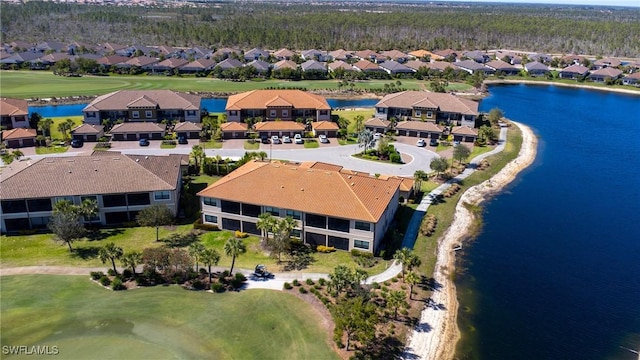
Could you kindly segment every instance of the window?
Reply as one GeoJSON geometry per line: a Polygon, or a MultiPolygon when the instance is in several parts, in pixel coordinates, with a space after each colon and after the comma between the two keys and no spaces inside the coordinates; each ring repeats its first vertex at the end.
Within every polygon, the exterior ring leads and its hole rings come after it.
{"type": "Polygon", "coordinates": [[[286,215],[287,217],[291,217],[296,220],[301,220],[301,212],[293,210],[286,210],[286,215]]]}
{"type": "Polygon", "coordinates": [[[250,217],[254,217],[258,218],[261,213],[261,207],[257,205],[247,204],[242,204],[242,215],[250,217]]]}
{"type": "Polygon", "coordinates": [[[149,205],[150,203],[150,198],[149,193],[135,193],[133,194],[127,194],[127,203],[129,206],[142,205],[149,205]]]}
{"type": "Polygon", "coordinates": [[[54,203],[57,203],[61,201],[65,201],[65,200],[71,203],[72,204],[74,204],[74,200],[73,196],[64,196],[60,197],[56,197],[54,203]]]}
{"type": "Polygon", "coordinates": [[[265,211],[266,212],[267,212],[274,216],[279,216],[280,214],[280,209],[275,207],[266,206],[264,207],[265,211]]]}
{"type": "Polygon", "coordinates": [[[350,221],[345,219],[341,219],[329,217],[328,220],[328,229],[338,231],[345,232],[349,232],[349,229],[350,221]]]}
{"type": "Polygon", "coordinates": [[[301,230],[299,229],[293,229],[291,232],[291,237],[296,238],[301,238],[301,230]]]}
{"type": "Polygon", "coordinates": [[[152,118],[153,116],[153,115],[152,111],[148,110],[146,110],[145,113],[145,117],[148,118],[152,118]]]}
{"type": "Polygon", "coordinates": [[[217,199],[208,197],[204,197],[204,204],[210,206],[218,206],[217,203],[217,199]]]}
{"type": "MultiPolygon", "coordinates": [[[[1,205],[3,213],[20,213],[27,212],[27,206],[25,200],[5,200],[1,202],[1,205]]],[[[27,227],[24,228],[28,228],[28,220],[27,222],[27,227]]]]}
{"type": "Polygon", "coordinates": [[[326,217],[318,215],[310,214],[306,214],[305,218],[306,222],[306,225],[309,226],[319,228],[326,228],[326,217]]]}
{"type": "Polygon", "coordinates": [[[241,229],[241,221],[239,220],[232,219],[222,218],[222,228],[226,230],[236,230],[240,231],[241,229]]]}
{"type": "Polygon", "coordinates": [[[157,191],[155,192],[154,193],[154,200],[158,201],[159,200],[168,200],[171,198],[170,193],[170,191],[157,191]]]}
{"type": "Polygon", "coordinates": [[[139,111],[132,111],[132,118],[139,118],[140,116],[139,111]]]}
{"type": "Polygon", "coordinates": [[[371,231],[370,223],[366,222],[355,221],[355,228],[359,230],[367,231],[371,231]]]}
{"type": "Polygon", "coordinates": [[[96,117],[96,112],[86,112],[86,117],[88,118],[92,118],[96,117]]]}
{"type": "Polygon", "coordinates": [[[345,238],[332,236],[328,236],[328,246],[333,247],[337,249],[344,250],[349,250],[349,239],[345,238]]]}
{"type": "MultiPolygon", "coordinates": [[[[126,199],[125,195],[103,195],[102,198],[104,207],[111,207],[126,206],[126,199]]],[[[124,220],[127,221],[129,220],[124,220]]]]}
{"type": "Polygon", "coordinates": [[[320,110],[320,115],[328,115],[328,111],[326,110],[320,110]]]}
{"type": "Polygon", "coordinates": [[[369,250],[369,241],[358,240],[354,240],[354,247],[357,248],[362,249],[369,250]]]}
{"type": "Polygon", "coordinates": [[[194,116],[196,115],[196,111],[194,110],[188,110],[186,112],[188,117],[189,116],[194,116]]]}
{"type": "Polygon", "coordinates": [[[50,217],[33,217],[30,219],[31,223],[31,227],[34,228],[46,228],[50,220],[50,217]]]}
{"type": "Polygon", "coordinates": [[[29,212],[47,211],[51,211],[52,209],[52,205],[51,200],[47,198],[42,198],[44,199],[31,199],[27,200],[27,203],[29,212]]]}
{"type": "Polygon", "coordinates": [[[210,223],[216,223],[216,225],[218,221],[217,216],[209,215],[205,215],[204,218],[205,222],[210,223]]]}
{"type": "Polygon", "coordinates": [[[431,111],[427,111],[427,117],[430,118],[433,116],[433,112],[431,111]]]}
{"type": "Polygon", "coordinates": [[[235,110],[230,110],[229,112],[229,116],[237,116],[237,111],[235,110]]]}
{"type": "MultiPolygon", "coordinates": [[[[221,202],[221,208],[222,212],[234,214],[240,214],[240,204],[241,203],[223,200],[221,202]]],[[[238,224],[238,229],[236,230],[240,230],[240,226],[238,224]]],[[[224,228],[227,229],[227,227],[224,228]]]]}
{"type": "Polygon", "coordinates": [[[270,117],[276,117],[277,115],[277,114],[276,110],[270,110],[270,117]]]}
{"type": "Polygon", "coordinates": [[[282,110],[282,116],[284,117],[288,117],[288,110],[282,110]]]}
{"type": "Polygon", "coordinates": [[[415,116],[419,116],[417,117],[421,116],[421,110],[416,110],[415,112],[415,116]]]}

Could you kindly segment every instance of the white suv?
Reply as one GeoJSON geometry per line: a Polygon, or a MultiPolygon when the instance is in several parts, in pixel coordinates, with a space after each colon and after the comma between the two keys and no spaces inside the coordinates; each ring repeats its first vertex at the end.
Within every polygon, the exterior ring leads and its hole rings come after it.
{"type": "Polygon", "coordinates": [[[302,138],[300,134],[295,134],[294,139],[295,143],[298,144],[302,144],[304,143],[304,139],[302,138]]]}

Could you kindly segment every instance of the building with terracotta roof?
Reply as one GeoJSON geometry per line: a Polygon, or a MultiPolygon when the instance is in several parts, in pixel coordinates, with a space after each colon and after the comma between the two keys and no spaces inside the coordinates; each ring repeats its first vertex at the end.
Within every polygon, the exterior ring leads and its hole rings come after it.
{"type": "Polygon", "coordinates": [[[622,71],[616,68],[612,67],[604,67],[590,73],[589,77],[592,81],[597,82],[604,82],[608,81],[615,80],[621,77],[623,73],[622,71]]]}
{"type": "Polygon", "coordinates": [[[6,147],[11,148],[29,147],[34,146],[36,141],[37,133],[35,129],[19,128],[14,129],[2,131],[1,136],[2,140],[6,147]]]}
{"type": "Polygon", "coordinates": [[[73,139],[85,141],[92,141],[94,142],[104,136],[104,126],[100,125],[90,124],[83,124],[78,126],[71,130],[71,135],[73,139]]]}
{"type": "Polygon", "coordinates": [[[61,200],[68,200],[78,205],[85,199],[97,200],[98,212],[95,218],[84,221],[106,225],[114,225],[135,220],[136,215],[140,210],[155,204],[166,205],[175,216],[178,209],[182,172],[185,163],[182,155],[150,156],[110,153],[99,156],[51,157],[34,160],[14,161],[4,169],[0,181],[0,224],[2,233],[41,228],[46,228],[52,214],[54,204],[61,200]]]}
{"type": "Polygon", "coordinates": [[[251,161],[198,193],[201,199],[202,219],[204,223],[218,226],[226,230],[238,230],[252,234],[260,235],[257,225],[259,214],[269,213],[277,217],[292,217],[297,223],[293,236],[315,247],[319,245],[332,246],[342,250],[356,249],[371,252],[378,249],[398,207],[400,185],[402,181],[398,178],[381,176],[377,178],[366,174],[355,173],[334,165],[315,162],[289,163],[251,161]],[[248,186],[254,190],[248,191],[248,186]]]}
{"type": "Polygon", "coordinates": [[[133,122],[129,123],[124,123],[116,124],[109,132],[113,141],[134,141],[145,138],[155,140],[160,140],[164,138],[166,127],[155,123],[141,122],[133,122]]]}
{"type": "Polygon", "coordinates": [[[254,125],[254,129],[257,134],[261,137],[282,136],[293,136],[296,134],[304,134],[306,128],[304,124],[293,121],[268,121],[266,122],[259,122],[254,125]]]}
{"type": "Polygon", "coordinates": [[[407,136],[423,138],[434,139],[439,139],[443,132],[443,128],[439,126],[432,122],[424,121],[401,121],[396,126],[396,133],[401,136],[407,136]]]}
{"type": "Polygon", "coordinates": [[[190,122],[186,122],[180,122],[175,125],[173,130],[177,135],[178,138],[193,139],[200,139],[200,134],[202,130],[202,124],[190,122]]]}
{"type": "Polygon", "coordinates": [[[380,119],[387,120],[394,118],[398,120],[421,120],[447,124],[452,123],[464,125],[475,126],[475,121],[478,114],[478,103],[474,101],[466,99],[447,93],[438,93],[422,91],[406,91],[385,95],[376,105],[375,117],[380,119]]]}
{"type": "Polygon", "coordinates": [[[475,142],[478,136],[478,131],[475,129],[468,126],[457,126],[452,128],[451,133],[453,136],[454,141],[467,142],[475,142]]]}
{"type": "Polygon", "coordinates": [[[0,126],[6,129],[21,128],[29,128],[28,113],[28,105],[27,100],[2,97],[0,100],[0,126]]]}
{"type": "Polygon", "coordinates": [[[339,128],[338,124],[334,122],[328,121],[318,121],[311,124],[312,128],[312,132],[315,136],[324,135],[328,137],[337,137],[337,135],[339,128]]]}
{"type": "Polygon", "coordinates": [[[315,121],[331,119],[331,108],[324,97],[299,90],[255,90],[233,95],[228,98],[226,106],[227,120],[232,121],[240,122],[247,118],[252,118],[261,117],[263,120],[270,121],[278,119],[291,121],[299,118],[306,119],[311,118],[315,121]]]}
{"type": "Polygon", "coordinates": [[[369,130],[375,133],[379,133],[384,134],[391,129],[392,123],[391,121],[381,119],[377,118],[371,118],[364,123],[365,129],[369,130]]]}
{"type": "Polygon", "coordinates": [[[248,126],[246,123],[234,122],[225,122],[220,125],[220,129],[222,132],[223,139],[244,138],[247,136],[248,126]]]}
{"type": "Polygon", "coordinates": [[[559,79],[573,79],[577,80],[588,75],[590,70],[586,67],[581,65],[572,65],[562,69],[558,74],[559,79]]]}
{"type": "Polygon", "coordinates": [[[91,124],[101,124],[104,119],[114,120],[121,119],[127,122],[137,122],[142,121],[159,122],[165,119],[182,121],[201,122],[200,110],[201,100],[200,96],[166,90],[121,90],[100,96],[95,99],[83,109],[84,122],[91,124]]]}

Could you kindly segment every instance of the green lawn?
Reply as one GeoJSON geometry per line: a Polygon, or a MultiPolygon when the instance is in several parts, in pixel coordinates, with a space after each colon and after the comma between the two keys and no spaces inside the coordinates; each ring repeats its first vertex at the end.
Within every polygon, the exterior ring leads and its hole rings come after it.
{"type": "Polygon", "coordinates": [[[55,141],[56,140],[63,140],[63,134],[58,129],[58,125],[68,119],[70,119],[74,122],[75,126],[82,125],[83,115],[78,116],[53,117],[52,116],[53,123],[51,127],[51,139],[55,141]]]}
{"type": "Polygon", "coordinates": [[[319,146],[319,142],[315,139],[305,139],[304,142],[304,148],[318,148],[319,146]]]}
{"type": "MultiPolygon", "coordinates": [[[[116,75],[107,76],[62,77],[53,75],[51,71],[2,71],[2,80],[0,84],[0,92],[3,96],[21,98],[44,98],[83,95],[99,95],[118,90],[127,89],[145,90],[150,89],[169,89],[179,91],[201,91],[238,92],[275,87],[288,87],[305,88],[309,90],[327,89],[332,90],[338,90],[338,80],[323,80],[289,81],[273,79],[262,81],[233,82],[209,78],[154,76],[141,75],[137,76],[116,75]]],[[[356,88],[366,90],[382,90],[385,84],[396,82],[398,80],[368,80],[356,82],[356,88]]],[[[429,82],[415,79],[403,79],[400,87],[412,90],[429,89],[429,82]]],[[[455,90],[470,88],[467,84],[457,83],[449,85],[448,89],[455,90]]]]}
{"type": "Polygon", "coordinates": [[[251,142],[248,140],[244,142],[244,149],[247,150],[259,150],[260,146],[260,142],[257,140],[253,140],[255,141],[251,142]]]}
{"type": "Polygon", "coordinates": [[[270,290],[255,290],[218,294],[188,291],[176,286],[146,288],[117,292],[104,289],[88,280],[88,276],[21,275],[2,277],[2,283],[0,339],[3,345],[22,345],[57,346],[61,359],[202,359],[206,358],[225,359],[339,359],[330,346],[330,335],[318,324],[322,321],[314,310],[295,296],[270,290]]]}
{"type": "Polygon", "coordinates": [[[223,143],[222,141],[210,140],[208,141],[199,143],[203,146],[204,150],[209,149],[220,149],[223,147],[223,143]]]}
{"type": "Polygon", "coordinates": [[[68,146],[64,146],[54,145],[55,146],[51,146],[47,147],[43,146],[36,147],[36,154],[40,155],[56,153],[62,153],[67,152],[68,148],[68,146]]]}
{"type": "Polygon", "coordinates": [[[176,148],[177,144],[167,144],[161,143],[160,148],[163,149],[171,149],[176,148]]]}

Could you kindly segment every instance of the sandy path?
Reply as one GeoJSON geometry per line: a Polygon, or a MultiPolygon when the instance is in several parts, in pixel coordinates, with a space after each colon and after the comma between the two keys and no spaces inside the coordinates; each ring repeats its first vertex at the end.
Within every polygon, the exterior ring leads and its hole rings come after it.
{"type": "Polygon", "coordinates": [[[530,128],[522,124],[513,122],[521,129],[523,140],[521,149],[516,159],[507,164],[502,170],[490,179],[467,190],[462,196],[457,204],[453,222],[441,239],[438,247],[437,260],[433,277],[441,287],[432,294],[431,301],[423,310],[419,324],[410,337],[404,355],[404,359],[453,359],[456,345],[460,335],[457,325],[457,316],[458,306],[455,285],[450,279],[449,274],[453,271],[455,264],[455,253],[452,249],[459,244],[466,235],[474,220],[473,214],[466,209],[465,203],[477,205],[489,196],[498,192],[515,178],[518,173],[533,163],[536,155],[537,139],[530,128]]]}

